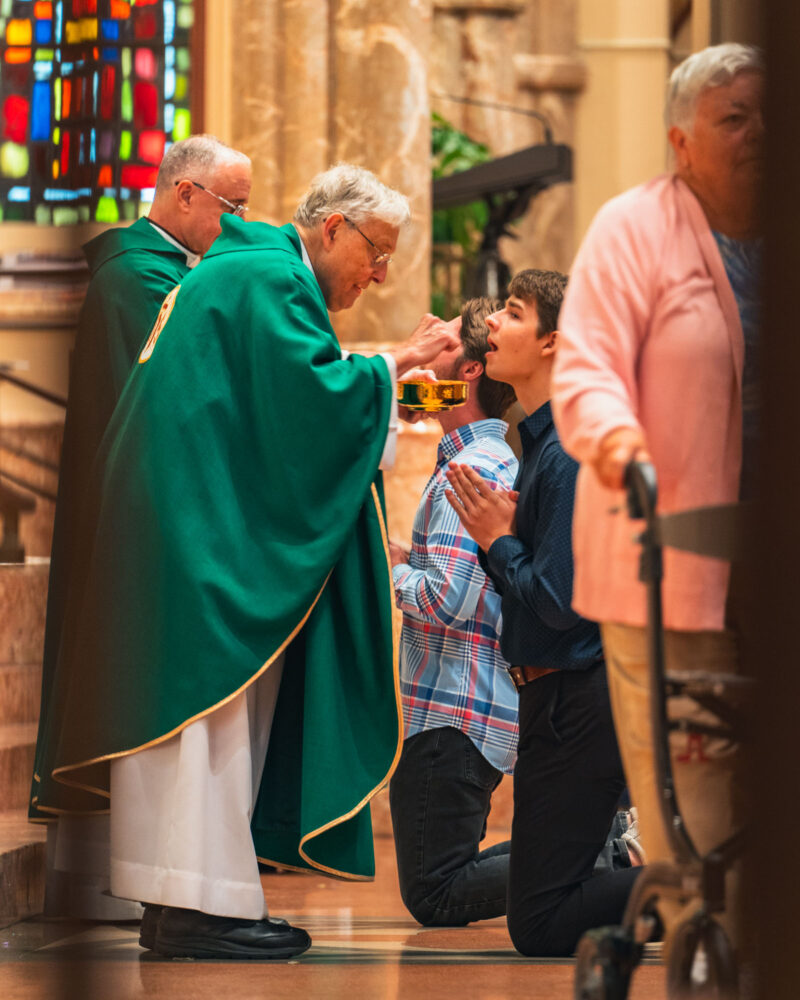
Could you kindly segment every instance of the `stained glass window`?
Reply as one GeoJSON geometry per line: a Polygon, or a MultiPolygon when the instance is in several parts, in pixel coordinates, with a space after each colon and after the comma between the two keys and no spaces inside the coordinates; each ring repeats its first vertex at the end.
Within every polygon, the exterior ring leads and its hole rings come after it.
{"type": "Polygon", "coordinates": [[[193,128],[190,83],[193,27],[201,0],[0,0],[0,220],[31,220],[45,224],[64,224],[93,220],[108,222],[137,218],[152,199],[158,165],[169,143],[188,136],[193,128]]]}

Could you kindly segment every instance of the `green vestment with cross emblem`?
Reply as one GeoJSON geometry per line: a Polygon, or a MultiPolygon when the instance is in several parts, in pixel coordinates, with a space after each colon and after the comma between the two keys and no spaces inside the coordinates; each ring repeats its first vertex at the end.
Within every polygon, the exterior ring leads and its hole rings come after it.
{"type": "Polygon", "coordinates": [[[39,742],[36,807],[47,812],[107,809],[109,759],[163,742],[245,689],[285,650],[286,659],[261,788],[251,823],[256,853],[263,860],[360,880],[375,874],[368,801],[386,782],[399,755],[402,733],[396,658],[392,634],[392,597],[379,466],[388,424],[393,386],[384,359],[352,355],[343,361],[318,283],[302,259],[297,231],[223,216],[223,232],[204,259],[171,295],[123,391],[98,455],[93,489],[87,491],[87,524],[97,525],[85,549],[84,587],[70,594],[55,679],[57,705],[39,742]]]}

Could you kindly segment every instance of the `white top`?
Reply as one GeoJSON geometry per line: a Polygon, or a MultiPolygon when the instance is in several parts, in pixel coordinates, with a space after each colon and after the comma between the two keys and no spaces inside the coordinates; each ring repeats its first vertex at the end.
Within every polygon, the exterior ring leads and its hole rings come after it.
{"type": "Polygon", "coordinates": [[[195,267],[198,262],[202,259],[202,255],[196,253],[181,243],[166,230],[147,216],[146,221],[169,243],[176,247],[184,253],[186,258],[186,264],[190,269],[195,267]]]}

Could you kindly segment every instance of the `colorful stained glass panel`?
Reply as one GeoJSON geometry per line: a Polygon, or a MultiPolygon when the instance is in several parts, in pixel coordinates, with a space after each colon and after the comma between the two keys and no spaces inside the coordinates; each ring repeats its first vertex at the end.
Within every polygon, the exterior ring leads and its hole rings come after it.
{"type": "Polygon", "coordinates": [[[191,32],[198,0],[75,0],[0,0],[0,196],[3,220],[30,220],[45,224],[65,224],[92,218],[105,223],[134,218],[147,208],[161,158],[169,144],[192,133],[190,100],[191,32]]]}
{"type": "Polygon", "coordinates": [[[17,143],[24,143],[27,136],[29,101],[18,95],[10,95],[5,100],[3,106],[3,135],[17,143]]]}

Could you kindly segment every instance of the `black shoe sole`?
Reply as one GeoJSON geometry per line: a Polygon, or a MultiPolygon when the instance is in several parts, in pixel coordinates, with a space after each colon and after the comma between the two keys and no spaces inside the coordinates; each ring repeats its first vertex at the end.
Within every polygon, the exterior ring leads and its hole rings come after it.
{"type": "Polygon", "coordinates": [[[147,950],[151,950],[154,948],[158,925],[163,906],[156,904],[144,903],[144,911],[140,927],[139,946],[147,950]]]}
{"type": "Polygon", "coordinates": [[[211,960],[272,961],[288,960],[305,952],[310,946],[310,941],[302,946],[258,947],[260,948],[209,947],[206,941],[199,940],[195,943],[184,938],[174,942],[158,937],[151,947],[155,954],[168,958],[187,958],[211,960]]]}

